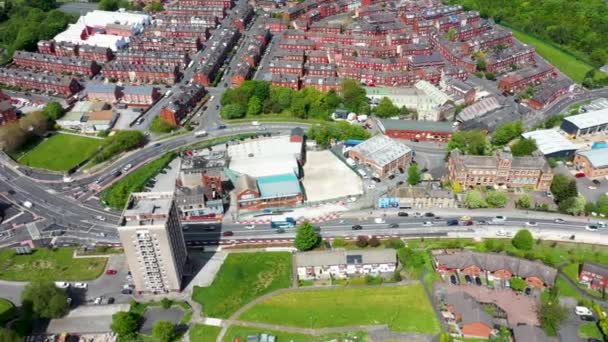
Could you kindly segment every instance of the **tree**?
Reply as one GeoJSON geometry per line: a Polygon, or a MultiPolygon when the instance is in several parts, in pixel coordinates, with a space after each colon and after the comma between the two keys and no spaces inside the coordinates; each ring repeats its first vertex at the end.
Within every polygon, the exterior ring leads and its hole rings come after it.
{"type": "Polygon", "coordinates": [[[470,190],[466,195],[464,201],[467,208],[472,209],[482,208],[486,208],[488,205],[484,199],[483,196],[480,191],[476,190],[470,190]]]}
{"type": "Polygon", "coordinates": [[[329,123],[319,126],[316,125],[311,127],[307,133],[307,137],[313,140],[318,144],[322,146],[328,146],[332,140],[343,141],[347,139],[351,139],[364,140],[369,138],[370,136],[369,132],[364,128],[358,125],[352,125],[344,121],[339,121],[341,122],[329,123]]]}
{"type": "Polygon", "coordinates": [[[175,328],[173,323],[169,321],[164,320],[160,320],[155,323],[153,327],[152,334],[155,339],[160,342],[169,342],[175,338],[175,328]]]}
{"type": "Polygon", "coordinates": [[[484,74],[486,79],[492,81],[496,80],[496,74],[492,72],[485,72],[485,74],[484,74]]]}
{"type": "Polygon", "coordinates": [[[0,127],[0,143],[2,148],[7,151],[13,151],[19,148],[27,139],[27,135],[25,131],[21,128],[18,122],[12,122],[0,127]]]}
{"type": "Polygon", "coordinates": [[[222,118],[227,119],[233,119],[242,118],[245,116],[246,112],[243,106],[239,105],[240,104],[232,103],[234,104],[230,104],[223,106],[221,110],[221,114],[222,118]]]}
{"type": "Polygon", "coordinates": [[[98,9],[100,10],[107,11],[117,11],[119,8],[119,4],[118,0],[101,0],[98,5],[98,9]]]}
{"type": "Polygon", "coordinates": [[[558,203],[563,201],[571,197],[577,196],[578,192],[576,188],[576,181],[570,177],[565,175],[560,174],[556,174],[553,178],[552,183],[550,189],[553,194],[555,199],[558,203]]]}
{"type": "Polygon", "coordinates": [[[160,12],[164,10],[164,7],[162,3],[157,1],[154,1],[150,3],[145,7],[146,9],[147,10],[151,12],[160,12]]]}
{"type": "Polygon", "coordinates": [[[175,129],[176,127],[172,125],[168,122],[159,116],[156,116],[152,121],[150,125],[150,131],[156,133],[168,133],[175,129]]]}
{"type": "Polygon", "coordinates": [[[43,112],[48,119],[49,121],[53,122],[62,117],[64,113],[64,110],[62,106],[57,102],[50,102],[44,107],[43,112]]]}
{"type": "Polygon", "coordinates": [[[134,339],[139,329],[139,326],[141,322],[141,317],[138,313],[121,311],[112,315],[112,322],[111,327],[112,331],[116,333],[121,339],[126,341],[134,339]]]}
{"type": "Polygon", "coordinates": [[[24,340],[21,337],[17,335],[17,333],[11,330],[6,328],[0,327],[0,341],[5,342],[20,342],[24,340]]]}
{"type": "Polygon", "coordinates": [[[547,300],[541,300],[541,304],[538,313],[538,317],[540,322],[543,329],[548,335],[552,336],[556,335],[560,325],[567,317],[568,313],[567,309],[560,304],[558,298],[551,298],[547,300]]]}
{"type": "Polygon", "coordinates": [[[33,281],[26,286],[21,296],[22,300],[27,306],[31,308],[34,313],[43,318],[58,318],[65,314],[67,307],[67,294],[65,290],[57,288],[53,282],[47,281],[33,281]]]}
{"type": "Polygon", "coordinates": [[[369,239],[368,243],[370,247],[377,247],[381,245],[381,242],[377,237],[373,236],[373,237],[369,239]]]}
{"type": "Polygon", "coordinates": [[[457,148],[466,154],[475,155],[485,155],[487,150],[487,135],[485,131],[477,130],[471,130],[469,131],[465,131],[455,132],[452,136],[448,144],[447,149],[449,152],[457,148]]]}
{"type": "Polygon", "coordinates": [[[419,183],[421,179],[421,175],[419,170],[417,164],[411,164],[408,169],[408,176],[407,180],[408,184],[413,185],[415,185],[419,183]]]}
{"type": "Polygon", "coordinates": [[[27,0],[22,4],[26,6],[40,9],[44,11],[50,11],[53,9],[57,8],[57,2],[54,0],[27,0]]]}
{"type": "Polygon", "coordinates": [[[294,242],[294,246],[301,251],[306,251],[311,250],[318,246],[321,241],[320,237],[315,230],[313,225],[308,222],[304,222],[298,227],[296,235],[294,242]]]}
{"type": "Polygon", "coordinates": [[[451,28],[447,31],[446,36],[447,40],[454,41],[456,37],[457,31],[453,28],[451,28]]]}
{"type": "Polygon", "coordinates": [[[522,209],[527,209],[531,207],[532,205],[532,200],[531,196],[527,194],[522,194],[518,199],[516,204],[518,205],[516,206],[522,209]]]}
{"type": "Polygon", "coordinates": [[[586,199],[582,196],[578,195],[580,196],[570,197],[560,203],[558,207],[559,212],[566,214],[571,214],[569,215],[577,216],[584,212],[586,203],[586,199]]]}
{"type": "Polygon", "coordinates": [[[603,215],[608,215],[608,195],[606,194],[602,194],[598,199],[595,205],[595,211],[598,213],[605,214],[603,215]]]}
{"type": "Polygon", "coordinates": [[[172,305],[173,303],[171,299],[165,297],[161,299],[161,305],[163,309],[169,309],[172,305]]]}
{"type": "Polygon", "coordinates": [[[247,111],[246,115],[259,115],[262,109],[262,103],[260,99],[256,96],[252,96],[249,100],[248,102],[247,111]]]}
{"type": "Polygon", "coordinates": [[[476,65],[477,71],[478,71],[482,72],[486,70],[487,66],[485,59],[481,58],[479,60],[478,58],[476,65]]]}
{"type": "Polygon", "coordinates": [[[520,229],[512,239],[511,242],[514,247],[520,250],[526,251],[531,250],[534,244],[533,236],[532,235],[530,231],[526,229],[520,229]]]}
{"type": "Polygon", "coordinates": [[[498,126],[495,130],[492,136],[491,141],[492,144],[498,146],[502,146],[509,143],[512,140],[520,136],[523,132],[523,125],[521,121],[517,121],[515,122],[508,122],[498,126]]]}
{"type": "Polygon", "coordinates": [[[489,206],[493,208],[501,208],[505,207],[506,204],[508,199],[506,195],[504,193],[497,191],[490,191],[486,197],[486,201],[489,206]]]}
{"type": "Polygon", "coordinates": [[[462,187],[460,183],[456,182],[455,181],[452,185],[452,192],[456,194],[458,194],[462,192],[462,187]]]}
{"type": "Polygon", "coordinates": [[[526,281],[519,277],[512,277],[510,280],[510,286],[514,291],[518,291],[520,292],[524,290],[527,286],[527,285],[526,281]]]}
{"type": "Polygon", "coordinates": [[[386,118],[397,116],[400,114],[401,110],[399,107],[395,106],[391,100],[387,97],[383,97],[378,104],[373,110],[374,114],[375,114],[379,117],[386,118]]]}
{"type": "Polygon", "coordinates": [[[515,143],[511,146],[511,151],[513,155],[514,156],[528,156],[530,155],[537,150],[537,146],[535,140],[530,138],[530,139],[529,139],[524,138],[520,139],[515,143]]]}
{"type": "Polygon", "coordinates": [[[28,114],[19,120],[19,124],[22,130],[32,135],[40,136],[44,135],[47,131],[49,127],[49,120],[45,114],[41,111],[36,111],[28,114]]]}
{"type": "Polygon", "coordinates": [[[341,92],[345,107],[349,111],[357,113],[361,113],[365,111],[367,106],[367,102],[366,91],[355,81],[351,79],[347,79],[342,82],[341,92]]]}
{"type": "Polygon", "coordinates": [[[439,339],[438,342],[452,342],[454,341],[452,336],[447,332],[443,332],[439,335],[439,339]]]}
{"type": "Polygon", "coordinates": [[[357,237],[356,245],[361,248],[367,247],[369,244],[369,240],[368,236],[367,236],[362,235],[357,237]]]}

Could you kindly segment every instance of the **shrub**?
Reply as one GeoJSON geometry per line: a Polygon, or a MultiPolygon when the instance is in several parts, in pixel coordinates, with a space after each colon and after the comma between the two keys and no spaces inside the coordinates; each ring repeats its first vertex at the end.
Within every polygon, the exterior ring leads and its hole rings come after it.
{"type": "Polygon", "coordinates": [[[527,283],[522,278],[518,277],[512,277],[510,281],[510,286],[514,291],[518,291],[520,292],[524,290],[527,286],[527,283]]]}
{"type": "Polygon", "coordinates": [[[513,246],[517,248],[518,250],[527,251],[531,250],[534,244],[534,240],[532,235],[531,232],[525,229],[521,229],[523,230],[519,230],[513,238],[512,241],[513,246]]]}
{"type": "Polygon", "coordinates": [[[502,208],[506,205],[507,201],[507,197],[504,193],[496,191],[492,191],[487,195],[486,200],[487,203],[490,207],[495,208],[502,208]]]}
{"type": "Polygon", "coordinates": [[[399,249],[405,247],[405,244],[401,239],[397,238],[391,238],[389,239],[384,241],[384,244],[386,248],[399,249]]]}
{"type": "Polygon", "coordinates": [[[370,247],[377,247],[381,245],[381,241],[376,237],[375,236],[370,239],[369,239],[368,243],[370,247]]]}
{"type": "Polygon", "coordinates": [[[358,236],[357,238],[356,245],[361,248],[367,247],[369,242],[369,240],[367,236],[358,236]]]}
{"type": "Polygon", "coordinates": [[[336,238],[331,242],[332,247],[343,247],[347,246],[347,241],[342,238],[336,238]]]}
{"type": "Polygon", "coordinates": [[[171,299],[164,297],[166,298],[162,298],[161,303],[162,308],[164,309],[168,309],[172,306],[172,302],[173,303],[171,299]]]}
{"type": "Polygon", "coordinates": [[[398,282],[402,281],[402,277],[400,272],[399,271],[395,271],[393,274],[392,279],[394,282],[398,282]]]}

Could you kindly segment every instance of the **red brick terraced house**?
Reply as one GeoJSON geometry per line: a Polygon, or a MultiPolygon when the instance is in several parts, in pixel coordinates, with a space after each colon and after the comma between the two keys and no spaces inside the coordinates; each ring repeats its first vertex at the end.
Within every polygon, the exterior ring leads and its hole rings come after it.
{"type": "Polygon", "coordinates": [[[593,289],[601,291],[608,288],[608,266],[602,265],[586,262],[581,265],[579,276],[579,281],[586,284],[588,286],[593,289]]]}
{"type": "Polygon", "coordinates": [[[303,88],[311,87],[323,92],[327,92],[331,90],[340,91],[343,79],[336,77],[330,77],[318,76],[306,75],[303,79],[301,83],[303,88]]]}
{"type": "Polygon", "coordinates": [[[6,68],[0,68],[0,83],[3,84],[14,87],[39,90],[58,94],[58,95],[67,97],[73,95],[81,90],[81,86],[75,78],[71,77],[65,77],[35,73],[27,71],[4,69],[6,68]]]}
{"type": "Polygon", "coordinates": [[[190,61],[190,57],[186,53],[163,51],[164,52],[147,51],[143,52],[139,51],[122,51],[116,53],[116,57],[115,59],[117,63],[127,64],[150,65],[162,65],[174,67],[179,67],[183,68],[187,66],[190,61]]]}
{"type": "Polygon", "coordinates": [[[113,51],[109,48],[100,47],[96,46],[84,45],[79,45],[77,51],[79,58],[91,60],[95,61],[98,63],[103,63],[111,61],[114,57],[113,51]]]}
{"type": "Polygon", "coordinates": [[[447,310],[453,315],[455,320],[460,327],[463,337],[468,338],[473,338],[488,339],[492,334],[494,327],[493,319],[489,314],[484,311],[482,306],[470,295],[464,292],[454,292],[446,295],[444,300],[447,310]]]}
{"type": "Polygon", "coordinates": [[[201,26],[207,28],[213,29],[217,27],[220,23],[218,17],[213,15],[200,16],[182,15],[175,15],[157,14],[154,19],[154,23],[158,25],[168,26],[173,25],[194,25],[201,26]]]}
{"type": "Polygon", "coordinates": [[[379,120],[379,129],[386,135],[392,138],[400,139],[441,142],[448,142],[454,131],[454,127],[451,122],[404,120],[379,120]]]}
{"type": "Polygon", "coordinates": [[[165,14],[173,16],[194,16],[198,17],[211,16],[215,16],[219,18],[224,18],[226,15],[226,8],[222,7],[209,7],[189,6],[185,6],[179,5],[179,1],[176,5],[169,5],[165,6],[165,14]]]}
{"type": "Polygon", "coordinates": [[[519,65],[527,63],[533,63],[535,58],[535,52],[534,48],[528,47],[520,47],[515,46],[489,54],[486,58],[486,71],[497,73],[510,69],[511,65],[519,65]]]}
{"type": "Polygon", "coordinates": [[[540,85],[535,91],[535,93],[532,98],[525,101],[531,108],[538,110],[542,109],[570,91],[570,89],[573,84],[570,80],[563,78],[551,82],[547,82],[540,85]]]}
{"type": "Polygon", "coordinates": [[[132,38],[129,43],[130,51],[138,51],[140,52],[151,51],[172,52],[185,53],[189,54],[198,52],[202,47],[202,43],[200,37],[193,38],[187,37],[178,38],[170,37],[145,37],[140,35],[132,38]]]}
{"type": "Polygon", "coordinates": [[[129,85],[124,85],[121,90],[121,102],[134,105],[150,105],[152,104],[161,97],[158,88],[150,86],[144,85],[133,86],[129,85]]]}
{"type": "Polygon", "coordinates": [[[504,283],[514,277],[520,277],[524,279],[529,287],[540,289],[553,286],[557,274],[557,270],[538,262],[509,256],[502,254],[484,253],[469,251],[462,251],[454,253],[435,255],[435,267],[437,271],[443,274],[460,274],[471,277],[471,279],[479,278],[497,282],[504,283]]]}
{"type": "Polygon", "coordinates": [[[189,85],[183,86],[173,94],[170,96],[168,105],[167,105],[161,109],[160,116],[164,121],[174,126],[180,126],[185,117],[195,108],[198,102],[202,99],[206,92],[204,87],[198,85],[194,83],[189,85]]]}
{"type": "Polygon", "coordinates": [[[51,55],[47,55],[24,51],[15,51],[13,58],[14,63],[19,67],[28,69],[43,70],[61,74],[65,73],[78,75],[95,76],[100,72],[101,66],[92,60],[88,60],[75,57],[62,57],[51,55]]]}
{"type": "Polygon", "coordinates": [[[177,67],[165,66],[144,65],[128,64],[116,63],[112,62],[105,65],[102,73],[106,78],[123,82],[155,83],[156,82],[168,84],[174,84],[177,79],[179,73],[177,67]]]}
{"type": "Polygon", "coordinates": [[[515,71],[504,76],[504,78],[500,79],[498,87],[502,90],[512,92],[512,93],[523,90],[529,86],[539,85],[543,80],[547,79],[555,75],[555,71],[553,67],[545,63],[541,63],[539,64],[515,71]]]}

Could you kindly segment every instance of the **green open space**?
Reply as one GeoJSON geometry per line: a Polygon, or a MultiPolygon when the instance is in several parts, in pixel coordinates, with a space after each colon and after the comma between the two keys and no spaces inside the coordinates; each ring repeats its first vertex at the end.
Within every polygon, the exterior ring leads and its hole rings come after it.
{"type": "Polygon", "coordinates": [[[279,324],[305,328],[318,328],[363,325],[377,325],[386,324],[391,330],[424,333],[438,333],[440,329],[439,322],[421,283],[413,285],[326,289],[303,291],[292,291],[280,294],[267,299],[256,305],[240,316],[241,320],[274,324],[279,324]]]}
{"type": "Polygon", "coordinates": [[[14,307],[13,303],[6,299],[2,298],[0,298],[0,326],[5,322],[15,316],[16,312],[15,307],[14,307]]]}
{"type": "Polygon", "coordinates": [[[297,118],[289,113],[270,113],[272,114],[254,115],[247,115],[243,118],[239,119],[234,119],[226,120],[227,124],[239,124],[246,123],[254,121],[263,122],[291,122],[309,124],[322,124],[330,121],[319,119],[311,118],[305,119],[297,118]]]}
{"type": "Polygon", "coordinates": [[[590,70],[595,68],[593,66],[579,59],[573,55],[543,40],[534,37],[524,32],[511,28],[507,29],[512,30],[513,34],[516,38],[524,43],[531,45],[536,49],[537,53],[548,61],[569,77],[580,84],[585,77],[585,74],[590,70]]]}
{"type": "Polygon", "coordinates": [[[598,327],[596,322],[588,322],[579,326],[579,335],[580,337],[585,339],[590,338],[594,338],[599,340],[603,340],[603,336],[601,332],[598,327]]]}
{"type": "MultiPolygon", "coordinates": [[[[223,341],[226,342],[232,342],[237,340],[246,341],[248,335],[256,335],[264,333],[274,335],[278,342],[286,341],[293,342],[314,342],[337,341],[366,341],[367,334],[364,332],[360,332],[337,334],[330,334],[317,336],[279,331],[255,328],[239,326],[231,326],[227,331],[223,341]]],[[[201,341],[206,342],[207,340],[191,340],[191,342],[197,342],[201,341]]]]}
{"type": "Polygon", "coordinates": [[[221,318],[226,318],[239,308],[257,297],[276,290],[289,287],[291,283],[291,272],[292,266],[291,254],[286,252],[258,252],[254,253],[232,253],[228,255],[211,285],[207,287],[194,286],[193,299],[203,305],[205,316],[221,318]]]}
{"type": "Polygon", "coordinates": [[[167,153],[160,158],[150,162],[132,172],[102,192],[101,198],[105,204],[112,208],[119,209],[124,208],[129,196],[133,192],[137,192],[143,190],[147,182],[154,177],[172,161],[175,156],[175,153],[167,153]]]}
{"type": "Polygon", "coordinates": [[[221,330],[221,327],[197,324],[190,328],[189,333],[190,342],[215,342],[221,330]]]}
{"type": "Polygon", "coordinates": [[[57,171],[66,171],[81,163],[91,157],[101,144],[103,140],[69,134],[58,133],[42,141],[18,159],[21,164],[32,167],[57,171]]]}
{"type": "Polygon", "coordinates": [[[106,265],[106,258],[73,258],[74,248],[58,248],[53,250],[49,249],[35,249],[31,255],[17,255],[12,249],[8,249],[0,251],[0,279],[10,281],[30,281],[39,280],[62,281],[78,281],[92,280],[100,276],[104,270],[106,265]]]}

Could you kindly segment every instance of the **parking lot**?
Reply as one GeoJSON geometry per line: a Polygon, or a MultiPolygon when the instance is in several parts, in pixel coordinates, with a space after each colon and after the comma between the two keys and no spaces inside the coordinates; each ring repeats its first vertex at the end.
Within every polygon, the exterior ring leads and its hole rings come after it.
{"type": "Polygon", "coordinates": [[[576,181],[578,190],[580,194],[584,196],[587,201],[594,202],[598,200],[601,195],[608,193],[608,180],[604,179],[598,179],[595,183],[591,180],[585,177],[577,178],[573,176],[576,172],[573,167],[569,167],[564,164],[562,164],[553,169],[556,174],[560,174],[567,175],[573,177],[576,181]]]}

